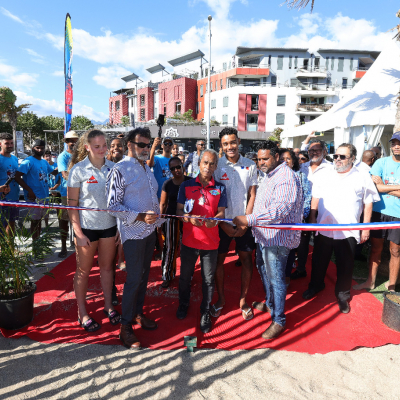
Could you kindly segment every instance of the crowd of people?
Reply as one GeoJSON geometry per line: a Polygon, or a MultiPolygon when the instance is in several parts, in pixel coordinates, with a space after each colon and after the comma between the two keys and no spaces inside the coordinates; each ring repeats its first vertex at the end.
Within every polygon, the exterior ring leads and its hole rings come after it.
{"type": "MultiPolygon", "coordinates": [[[[213,319],[223,314],[225,303],[225,261],[233,240],[241,269],[240,295],[236,300],[244,321],[252,320],[254,309],[270,313],[272,321],[261,336],[268,341],[283,333],[286,326],[285,303],[287,288],[291,280],[307,278],[306,268],[311,237],[314,245],[308,289],[301,295],[308,301],[325,288],[324,278],[333,253],[336,258],[337,278],[335,292],[339,311],[345,314],[350,312],[351,287],[354,262],[366,242],[370,242],[369,276],[366,282],[354,286],[353,290],[374,289],[385,238],[390,241],[390,274],[386,289],[394,290],[400,267],[400,229],[364,230],[328,230],[323,225],[400,221],[400,132],[395,133],[390,140],[392,155],[382,158],[378,147],[365,151],[357,164],[357,150],[351,143],[342,143],[329,160],[326,143],[312,132],[299,149],[281,149],[277,142],[266,140],[260,144],[256,153],[245,155],[240,153],[240,139],[235,128],[225,127],[219,134],[220,152],[206,148],[203,139],[196,142],[196,150],[185,159],[171,137],[157,138],[152,142],[149,128],[137,128],[108,142],[103,131],[91,129],[80,137],[73,130],[65,135],[66,149],[54,163],[40,138],[33,143],[32,154],[21,163],[12,155],[13,141],[10,134],[0,134],[0,191],[4,200],[18,201],[19,186],[23,187],[26,201],[48,202],[50,190],[59,190],[62,204],[87,208],[107,209],[109,211],[63,210],[58,214],[62,243],[60,257],[66,257],[69,223],[74,233],[77,264],[74,287],[78,308],[78,322],[85,331],[92,332],[99,330],[102,326],[90,316],[86,306],[88,280],[96,252],[104,298],[104,312],[112,326],[120,324],[120,340],[127,348],[139,348],[140,342],[131,326],[136,323],[144,330],[157,329],[157,323],[144,315],[143,309],[151,263],[155,248],[161,251],[161,287],[167,289],[175,279],[177,260],[180,256],[179,303],[176,312],[177,319],[183,320],[190,311],[191,283],[196,263],[200,257],[202,292],[200,330],[205,333],[212,331],[213,319]],[[266,297],[250,304],[246,300],[250,290],[254,264],[258,270],[266,297]],[[116,266],[126,269],[121,315],[115,307],[119,303],[115,281],[116,266]],[[322,225],[313,232],[267,228],[272,224],[294,224],[307,223],[322,225]],[[212,304],[215,289],[218,299],[212,304]],[[161,145],[161,155],[156,153],[161,145]]],[[[2,221],[7,232],[14,231],[19,208],[2,205],[1,210],[2,221]]],[[[40,235],[41,221],[45,216],[42,208],[31,208],[31,228],[36,238],[40,235]]]]}

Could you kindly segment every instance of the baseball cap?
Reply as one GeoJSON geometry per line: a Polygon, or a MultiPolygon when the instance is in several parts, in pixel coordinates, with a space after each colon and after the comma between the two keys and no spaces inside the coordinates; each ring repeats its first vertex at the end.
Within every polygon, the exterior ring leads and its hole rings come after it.
{"type": "Polygon", "coordinates": [[[169,141],[173,144],[171,145],[174,145],[174,140],[170,137],[164,137],[162,141],[162,145],[165,141],[169,141]]]}
{"type": "Polygon", "coordinates": [[[394,133],[389,141],[391,141],[395,139],[399,140],[400,142],[400,131],[394,133]]]}

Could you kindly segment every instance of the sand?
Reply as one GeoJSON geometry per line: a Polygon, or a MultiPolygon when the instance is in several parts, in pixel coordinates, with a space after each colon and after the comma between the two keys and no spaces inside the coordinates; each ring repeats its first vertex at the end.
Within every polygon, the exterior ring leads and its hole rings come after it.
{"type": "MultiPolygon", "coordinates": [[[[183,350],[170,351],[140,350],[128,350],[121,346],[73,344],[45,344],[32,341],[28,338],[16,339],[6,339],[0,335],[0,399],[139,399],[357,399],[400,399],[400,345],[389,345],[374,349],[362,348],[353,351],[311,355],[299,353],[266,349],[250,351],[197,350],[194,354],[183,350]]],[[[54,256],[46,260],[50,269],[60,261],[54,256]]]]}

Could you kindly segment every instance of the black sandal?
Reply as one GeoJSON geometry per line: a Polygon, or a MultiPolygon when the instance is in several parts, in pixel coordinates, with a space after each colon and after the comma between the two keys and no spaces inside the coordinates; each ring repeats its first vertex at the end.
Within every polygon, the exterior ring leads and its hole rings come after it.
{"type": "Polygon", "coordinates": [[[112,289],[112,304],[113,306],[117,306],[119,303],[117,293],[117,289],[115,285],[114,285],[112,289]]]}
{"type": "Polygon", "coordinates": [[[93,319],[94,318],[89,318],[86,322],[82,323],[81,322],[80,318],[78,318],[78,322],[82,328],[83,328],[88,332],[94,332],[100,329],[101,327],[102,326],[93,319]]]}
{"type": "Polygon", "coordinates": [[[112,325],[116,325],[120,323],[120,315],[117,310],[113,310],[109,312],[108,312],[104,309],[103,311],[106,316],[107,314],[107,316],[109,320],[112,325]]]}

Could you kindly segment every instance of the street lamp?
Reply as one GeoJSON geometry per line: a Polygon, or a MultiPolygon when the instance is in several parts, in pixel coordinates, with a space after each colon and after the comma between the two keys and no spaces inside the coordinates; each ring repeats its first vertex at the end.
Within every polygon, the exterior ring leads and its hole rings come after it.
{"type": "Polygon", "coordinates": [[[208,79],[208,111],[207,132],[207,148],[210,148],[210,127],[211,117],[210,119],[211,111],[211,88],[210,84],[211,66],[211,36],[212,38],[211,29],[211,24],[212,16],[210,15],[208,16],[209,26],[209,58],[208,79]]]}

